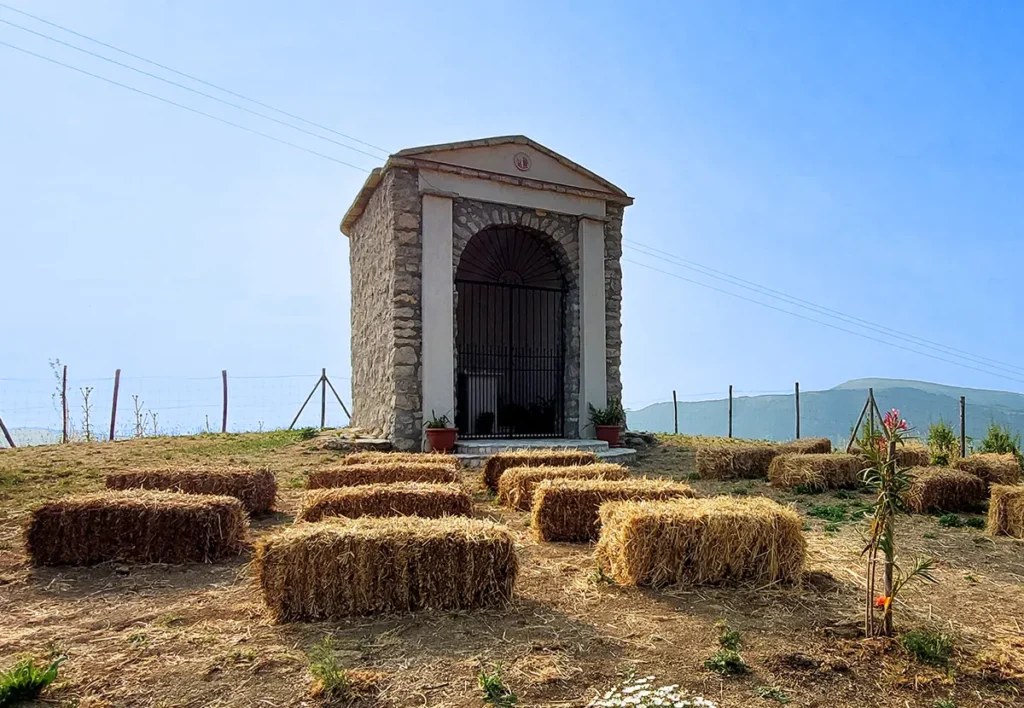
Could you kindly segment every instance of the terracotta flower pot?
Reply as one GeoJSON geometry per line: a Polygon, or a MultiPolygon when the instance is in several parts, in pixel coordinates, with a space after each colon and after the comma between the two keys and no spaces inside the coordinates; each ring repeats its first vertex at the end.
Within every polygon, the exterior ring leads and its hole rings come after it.
{"type": "Polygon", "coordinates": [[[426,428],[426,436],[429,449],[430,452],[450,452],[454,450],[455,444],[457,437],[457,428],[426,428]]]}
{"type": "Polygon", "coordinates": [[[596,438],[608,443],[610,447],[619,447],[621,425],[596,425],[596,438]]]}

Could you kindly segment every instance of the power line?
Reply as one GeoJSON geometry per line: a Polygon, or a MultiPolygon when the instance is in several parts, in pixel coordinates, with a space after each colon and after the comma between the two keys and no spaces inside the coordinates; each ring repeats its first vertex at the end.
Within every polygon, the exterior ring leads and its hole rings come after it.
{"type": "Polygon", "coordinates": [[[99,45],[148,64],[244,100],[288,117],[379,151],[386,155],[390,152],[385,149],[328,127],[309,120],[210,82],[160,63],[151,60],[56,23],[0,2],[0,8],[6,9],[99,45]]]}
{"type": "Polygon", "coordinates": [[[1,45],[62,67],[128,90],[196,114],[248,132],[273,141],[366,173],[371,171],[364,168],[263,132],[157,95],[60,61],[0,40],[1,45]]]}
{"type": "Polygon", "coordinates": [[[623,261],[718,292],[814,323],[892,347],[951,364],[1020,383],[1024,383],[1024,379],[1017,378],[980,368],[958,361],[944,358],[939,356],[900,345],[887,340],[880,339],[857,331],[844,328],[829,322],[825,322],[751,298],[690,278],[654,267],[644,263],[624,258],[623,261]]]}
{"type": "Polygon", "coordinates": [[[1024,374],[1024,368],[919,337],[817,304],[730,274],[645,244],[630,239],[634,245],[626,244],[627,247],[649,256],[667,259],[677,265],[713,278],[827,316],[922,347],[1013,374],[1024,374]]]}
{"type": "Polygon", "coordinates": [[[380,161],[380,157],[371,153],[284,121],[202,91],[190,87],[183,84],[137,68],[127,64],[63,41],[46,34],[31,29],[6,20],[0,19],[0,23],[7,25],[113,64],[220,103],[273,122],[313,137],[353,151],[380,161]]]}

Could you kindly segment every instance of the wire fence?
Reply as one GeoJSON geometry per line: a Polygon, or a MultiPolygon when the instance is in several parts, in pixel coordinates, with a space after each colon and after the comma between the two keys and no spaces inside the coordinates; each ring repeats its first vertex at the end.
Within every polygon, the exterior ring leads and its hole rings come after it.
{"type": "Polygon", "coordinates": [[[7,434],[0,434],[0,447],[59,443],[66,437],[70,440],[107,440],[162,435],[188,435],[206,432],[251,432],[296,427],[343,427],[349,423],[347,400],[350,378],[345,376],[326,376],[326,370],[314,374],[233,376],[225,372],[209,376],[193,377],[171,376],[139,376],[120,372],[108,377],[80,377],[57,362],[50,377],[22,378],[0,378],[0,420],[7,434]]]}

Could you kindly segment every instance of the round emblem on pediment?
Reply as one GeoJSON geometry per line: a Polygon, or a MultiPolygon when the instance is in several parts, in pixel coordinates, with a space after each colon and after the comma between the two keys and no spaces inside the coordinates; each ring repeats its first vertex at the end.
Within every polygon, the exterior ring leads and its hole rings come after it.
{"type": "Polygon", "coordinates": [[[515,154],[513,159],[515,167],[520,171],[526,172],[531,168],[532,164],[530,156],[524,152],[519,152],[515,154]]]}

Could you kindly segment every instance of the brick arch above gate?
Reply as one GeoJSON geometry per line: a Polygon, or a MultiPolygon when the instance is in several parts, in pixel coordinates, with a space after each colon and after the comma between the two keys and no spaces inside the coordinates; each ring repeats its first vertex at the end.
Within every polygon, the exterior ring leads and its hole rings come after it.
{"type": "Polygon", "coordinates": [[[522,226],[536,233],[546,235],[545,241],[559,265],[569,290],[576,290],[579,272],[578,218],[561,214],[541,213],[534,209],[457,198],[453,200],[453,274],[457,271],[461,256],[471,238],[483,230],[493,226],[522,226]]]}

